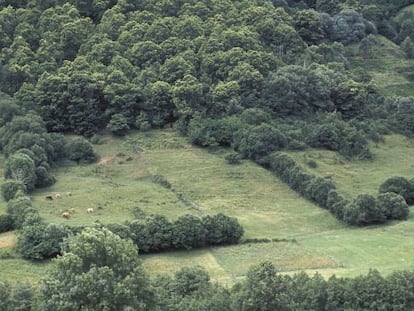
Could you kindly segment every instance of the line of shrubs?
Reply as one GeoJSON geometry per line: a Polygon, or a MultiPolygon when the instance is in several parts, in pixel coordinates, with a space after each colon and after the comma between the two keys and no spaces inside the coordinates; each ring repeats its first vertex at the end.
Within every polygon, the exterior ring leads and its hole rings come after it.
{"type": "Polygon", "coordinates": [[[107,225],[108,229],[121,237],[132,239],[141,252],[147,253],[175,249],[189,249],[207,246],[220,245],[237,244],[240,240],[244,232],[242,227],[236,218],[230,217],[220,213],[215,215],[207,215],[200,218],[196,216],[188,214],[181,216],[172,222],[162,215],[150,215],[141,217],[121,224],[113,224],[107,225]]]}
{"type": "MultiPolygon", "coordinates": [[[[189,214],[183,215],[172,222],[162,215],[146,215],[142,213],[136,219],[120,224],[107,224],[108,229],[122,237],[132,239],[141,252],[147,253],[175,249],[188,249],[216,245],[237,244],[240,240],[244,231],[237,219],[220,213],[215,215],[207,215],[200,218],[189,214]]],[[[19,197],[9,200],[7,206],[7,214],[0,215],[0,233],[19,228],[18,239],[16,249],[25,259],[39,260],[52,258],[61,253],[61,245],[65,238],[79,231],[78,227],[71,228],[63,224],[46,223],[41,219],[37,210],[33,208],[30,198],[21,194],[19,197]]]]}
{"type": "Polygon", "coordinates": [[[394,177],[389,179],[381,185],[379,190],[380,194],[376,197],[368,194],[363,194],[359,195],[353,200],[347,200],[338,192],[335,185],[330,179],[317,176],[309,173],[296,163],[294,159],[285,153],[276,152],[269,155],[266,159],[265,166],[271,170],[282,180],[288,184],[291,188],[299,193],[305,198],[314,202],[323,208],[327,209],[337,218],[351,225],[356,225],[360,226],[378,223],[382,223],[388,220],[403,220],[408,218],[409,211],[407,201],[410,202],[414,201],[414,183],[409,181],[402,177],[394,177]]]}

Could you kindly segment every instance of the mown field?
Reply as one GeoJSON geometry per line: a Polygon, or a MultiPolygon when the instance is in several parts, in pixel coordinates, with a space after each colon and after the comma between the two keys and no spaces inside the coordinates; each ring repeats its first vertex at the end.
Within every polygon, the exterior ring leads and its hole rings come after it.
{"type": "MultiPolygon", "coordinates": [[[[264,260],[271,260],[282,273],[290,273],[301,270],[313,273],[317,271],[323,275],[355,276],[374,268],[386,273],[399,269],[414,269],[414,215],[407,221],[365,228],[350,228],[338,221],[326,211],[303,199],[281,182],[271,173],[247,160],[238,165],[228,165],[223,157],[229,150],[221,149],[201,149],[192,146],[174,132],[168,130],[133,134],[122,139],[104,138],[105,144],[94,146],[100,157],[97,163],[89,165],[78,165],[66,162],[56,171],[57,183],[51,187],[32,194],[33,204],[47,222],[62,222],[72,225],[90,225],[97,221],[104,223],[119,222],[133,218],[133,208],[138,207],[148,213],[161,213],[172,219],[186,213],[198,215],[221,212],[238,218],[245,229],[245,238],[279,238],[278,242],[219,247],[142,256],[145,265],[151,273],[173,272],[183,266],[199,264],[207,268],[213,279],[230,284],[244,275],[250,266],[264,260]],[[76,211],[68,221],[61,217],[61,212],[72,208],[76,211]],[[55,193],[63,194],[60,199],[49,201],[46,196],[55,193]],[[94,213],[86,214],[87,207],[94,207],[94,213]],[[164,187],[160,180],[169,182],[171,188],[164,187]]],[[[315,160],[319,166],[312,172],[323,175],[330,174],[340,190],[350,196],[354,196],[361,192],[374,193],[382,181],[391,176],[397,175],[409,177],[414,176],[413,159],[414,144],[399,135],[387,136],[385,142],[372,147],[375,158],[371,161],[345,161],[329,151],[312,150],[291,154],[306,167],[307,158],[315,160]]],[[[9,233],[0,235],[0,258],[13,257],[8,259],[0,259],[0,278],[18,280],[27,279],[34,281],[47,270],[47,265],[33,265],[16,257],[11,249],[16,237],[9,233]]]]}

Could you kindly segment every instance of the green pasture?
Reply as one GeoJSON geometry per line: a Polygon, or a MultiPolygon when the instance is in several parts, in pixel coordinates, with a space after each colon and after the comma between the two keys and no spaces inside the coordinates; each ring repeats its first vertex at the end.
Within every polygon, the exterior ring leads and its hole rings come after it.
{"type": "MultiPolygon", "coordinates": [[[[94,146],[101,159],[87,166],[65,161],[56,172],[57,182],[52,187],[36,191],[32,196],[34,205],[46,221],[67,223],[73,225],[87,225],[97,221],[108,223],[120,222],[132,218],[134,206],[150,213],[160,213],[172,219],[186,213],[201,215],[220,212],[237,217],[245,229],[245,238],[268,238],[277,240],[269,243],[249,243],[233,246],[207,248],[198,250],[169,252],[142,256],[144,264],[151,274],[173,272],[184,266],[199,264],[207,268],[213,280],[229,284],[244,276],[250,266],[265,260],[271,260],[281,273],[293,273],[302,269],[312,274],[317,271],[327,277],[333,274],[344,276],[355,276],[375,267],[385,274],[394,270],[414,268],[414,226],[413,215],[408,221],[391,223],[383,226],[363,228],[350,228],[338,221],[328,212],[299,196],[270,172],[245,159],[240,165],[228,165],[223,157],[231,150],[218,148],[203,149],[192,146],[182,137],[170,130],[132,134],[119,140],[105,135],[105,144],[94,146]],[[61,211],[76,209],[70,220],[61,218],[61,211]],[[45,196],[59,192],[63,197],[48,201],[45,196]],[[94,213],[86,214],[87,207],[94,207],[94,213]]],[[[343,193],[353,197],[361,192],[374,194],[383,180],[394,175],[410,177],[414,175],[413,142],[401,136],[393,135],[386,137],[385,142],[371,146],[375,156],[372,161],[346,161],[334,153],[323,150],[311,150],[290,153],[305,168],[308,160],[315,160],[319,166],[315,169],[307,168],[315,174],[329,175],[343,193]]],[[[20,278],[34,280],[46,270],[47,265],[33,265],[14,256],[10,259],[0,259],[0,279],[12,279],[21,264],[20,278]]],[[[0,254],[12,251],[12,243],[2,247],[0,242],[0,254]]]]}
{"type": "Polygon", "coordinates": [[[337,186],[340,192],[345,195],[352,198],[362,193],[377,194],[379,187],[386,179],[396,176],[402,176],[410,179],[414,177],[414,141],[400,135],[389,135],[384,137],[385,143],[372,143],[370,147],[374,157],[372,160],[355,160],[349,161],[339,157],[337,153],[330,151],[313,149],[297,152],[288,153],[303,167],[315,174],[331,178],[337,186]],[[312,160],[317,163],[317,168],[311,168],[306,164],[312,160]]]}

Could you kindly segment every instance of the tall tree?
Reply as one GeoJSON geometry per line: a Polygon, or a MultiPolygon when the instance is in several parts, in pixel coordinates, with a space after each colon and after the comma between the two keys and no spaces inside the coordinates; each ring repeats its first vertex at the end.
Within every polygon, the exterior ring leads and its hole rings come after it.
{"type": "Polygon", "coordinates": [[[42,280],[39,286],[39,306],[41,310],[49,311],[54,310],[58,311],[69,310],[106,310],[110,311],[127,310],[155,310],[156,306],[149,282],[138,258],[138,250],[130,240],[124,240],[104,228],[88,228],[70,239],[67,244],[64,255],[56,260],[56,264],[47,277],[42,280]]]}

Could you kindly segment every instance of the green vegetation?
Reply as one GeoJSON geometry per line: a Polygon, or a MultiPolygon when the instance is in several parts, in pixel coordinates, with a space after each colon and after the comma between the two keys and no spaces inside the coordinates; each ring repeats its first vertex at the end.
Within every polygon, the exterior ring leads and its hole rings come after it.
{"type": "Polygon", "coordinates": [[[0,210],[0,260],[5,262],[4,276],[10,275],[9,267],[24,262],[30,282],[36,278],[35,267],[21,258],[46,261],[59,255],[50,273],[33,287],[27,283],[13,285],[0,281],[0,310],[106,309],[179,310],[364,310],[379,309],[407,310],[414,304],[412,272],[391,273],[396,268],[411,269],[413,217],[409,207],[414,201],[414,182],[412,159],[414,128],[414,17],[413,0],[237,0],[221,1],[89,0],[5,0],[0,2],[0,170],[2,174],[0,210]],[[199,267],[185,267],[192,255],[212,270],[212,278],[233,285],[231,289],[209,283],[209,274],[199,267]],[[149,279],[141,268],[134,270],[131,265],[140,266],[135,245],[144,253],[159,253],[143,256],[145,269],[171,273],[149,279]],[[350,276],[368,273],[349,280],[293,273],[298,270],[350,276]],[[192,253],[171,250],[200,248],[192,253]],[[260,258],[269,260],[257,265],[260,258]]]}

